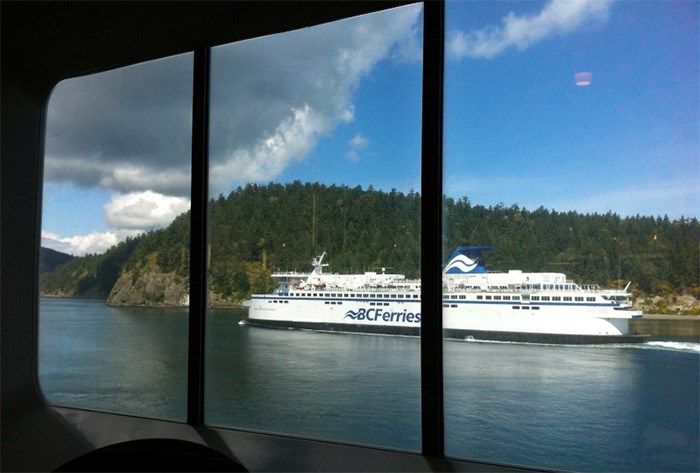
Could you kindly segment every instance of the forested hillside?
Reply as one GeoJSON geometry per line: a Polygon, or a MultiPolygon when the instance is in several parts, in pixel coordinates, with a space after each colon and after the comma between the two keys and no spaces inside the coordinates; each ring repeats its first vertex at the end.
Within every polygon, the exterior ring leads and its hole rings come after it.
{"type": "Polygon", "coordinates": [[[70,255],[54,250],[47,248],[40,248],[40,266],[44,272],[50,272],[55,270],[58,266],[62,265],[75,258],[74,256],[70,255]]]}
{"type": "MultiPolygon", "coordinates": [[[[210,202],[210,245],[209,250],[211,299],[222,304],[247,298],[251,292],[269,291],[274,283],[269,276],[273,270],[308,270],[312,258],[324,250],[328,252],[329,271],[340,272],[388,269],[412,277],[419,276],[420,234],[420,195],[416,193],[382,192],[376,190],[295,182],[290,184],[247,185],[210,202]]],[[[465,199],[446,199],[444,205],[445,234],[444,257],[448,257],[456,246],[466,244],[496,246],[495,250],[486,254],[487,267],[494,272],[514,269],[563,272],[576,281],[607,285],[633,281],[635,289],[646,294],[697,293],[700,289],[700,224],[696,218],[672,221],[667,218],[641,216],[622,218],[612,213],[585,215],[574,212],[561,213],[543,208],[528,210],[515,205],[490,207],[472,204],[465,199]]],[[[41,287],[44,294],[75,296],[109,297],[117,304],[174,304],[186,293],[189,256],[189,217],[188,212],[178,217],[169,227],[130,239],[102,254],[73,259],[49,272],[42,273],[41,287]]]]}

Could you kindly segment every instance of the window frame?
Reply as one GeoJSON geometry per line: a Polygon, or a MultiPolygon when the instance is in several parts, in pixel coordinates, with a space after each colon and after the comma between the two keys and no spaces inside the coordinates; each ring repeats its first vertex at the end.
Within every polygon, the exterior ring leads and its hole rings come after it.
{"type": "Polygon", "coordinates": [[[422,455],[434,457],[444,457],[443,349],[442,318],[442,255],[443,131],[445,14],[444,1],[424,1],[423,71],[421,181],[421,310],[423,314],[435,314],[435,316],[421,318],[421,425],[422,455]]]}

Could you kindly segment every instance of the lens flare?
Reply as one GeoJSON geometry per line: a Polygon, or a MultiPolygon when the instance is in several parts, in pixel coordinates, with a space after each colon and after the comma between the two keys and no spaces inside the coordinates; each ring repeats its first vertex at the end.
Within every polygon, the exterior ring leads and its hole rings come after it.
{"type": "Polygon", "coordinates": [[[577,86],[587,86],[591,84],[592,80],[592,73],[588,72],[579,72],[575,74],[575,82],[577,86]]]}

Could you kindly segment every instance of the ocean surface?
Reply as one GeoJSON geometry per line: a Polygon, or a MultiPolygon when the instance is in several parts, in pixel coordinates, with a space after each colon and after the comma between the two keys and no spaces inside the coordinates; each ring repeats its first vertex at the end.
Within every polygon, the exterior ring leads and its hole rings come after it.
{"type": "MultiPolygon", "coordinates": [[[[700,343],[681,340],[658,340],[639,345],[566,346],[458,341],[444,342],[446,452],[448,456],[499,463],[576,471],[615,472],[645,472],[700,471],[700,343]]],[[[420,450],[420,346],[418,338],[266,329],[238,325],[246,310],[213,310],[207,316],[205,419],[210,424],[414,451],[420,450]]],[[[39,347],[39,383],[47,399],[55,404],[182,421],[186,418],[187,311],[180,309],[109,308],[102,300],[47,299],[40,300],[39,347]]]]}

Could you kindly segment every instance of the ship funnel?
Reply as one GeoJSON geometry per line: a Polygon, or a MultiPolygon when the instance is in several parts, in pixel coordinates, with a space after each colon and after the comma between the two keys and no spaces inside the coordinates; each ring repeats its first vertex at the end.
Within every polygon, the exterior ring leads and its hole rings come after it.
{"type": "Polygon", "coordinates": [[[453,253],[448,263],[443,271],[443,274],[456,274],[479,273],[485,273],[486,269],[482,255],[483,251],[487,251],[495,248],[491,246],[459,246],[453,253]]]}

